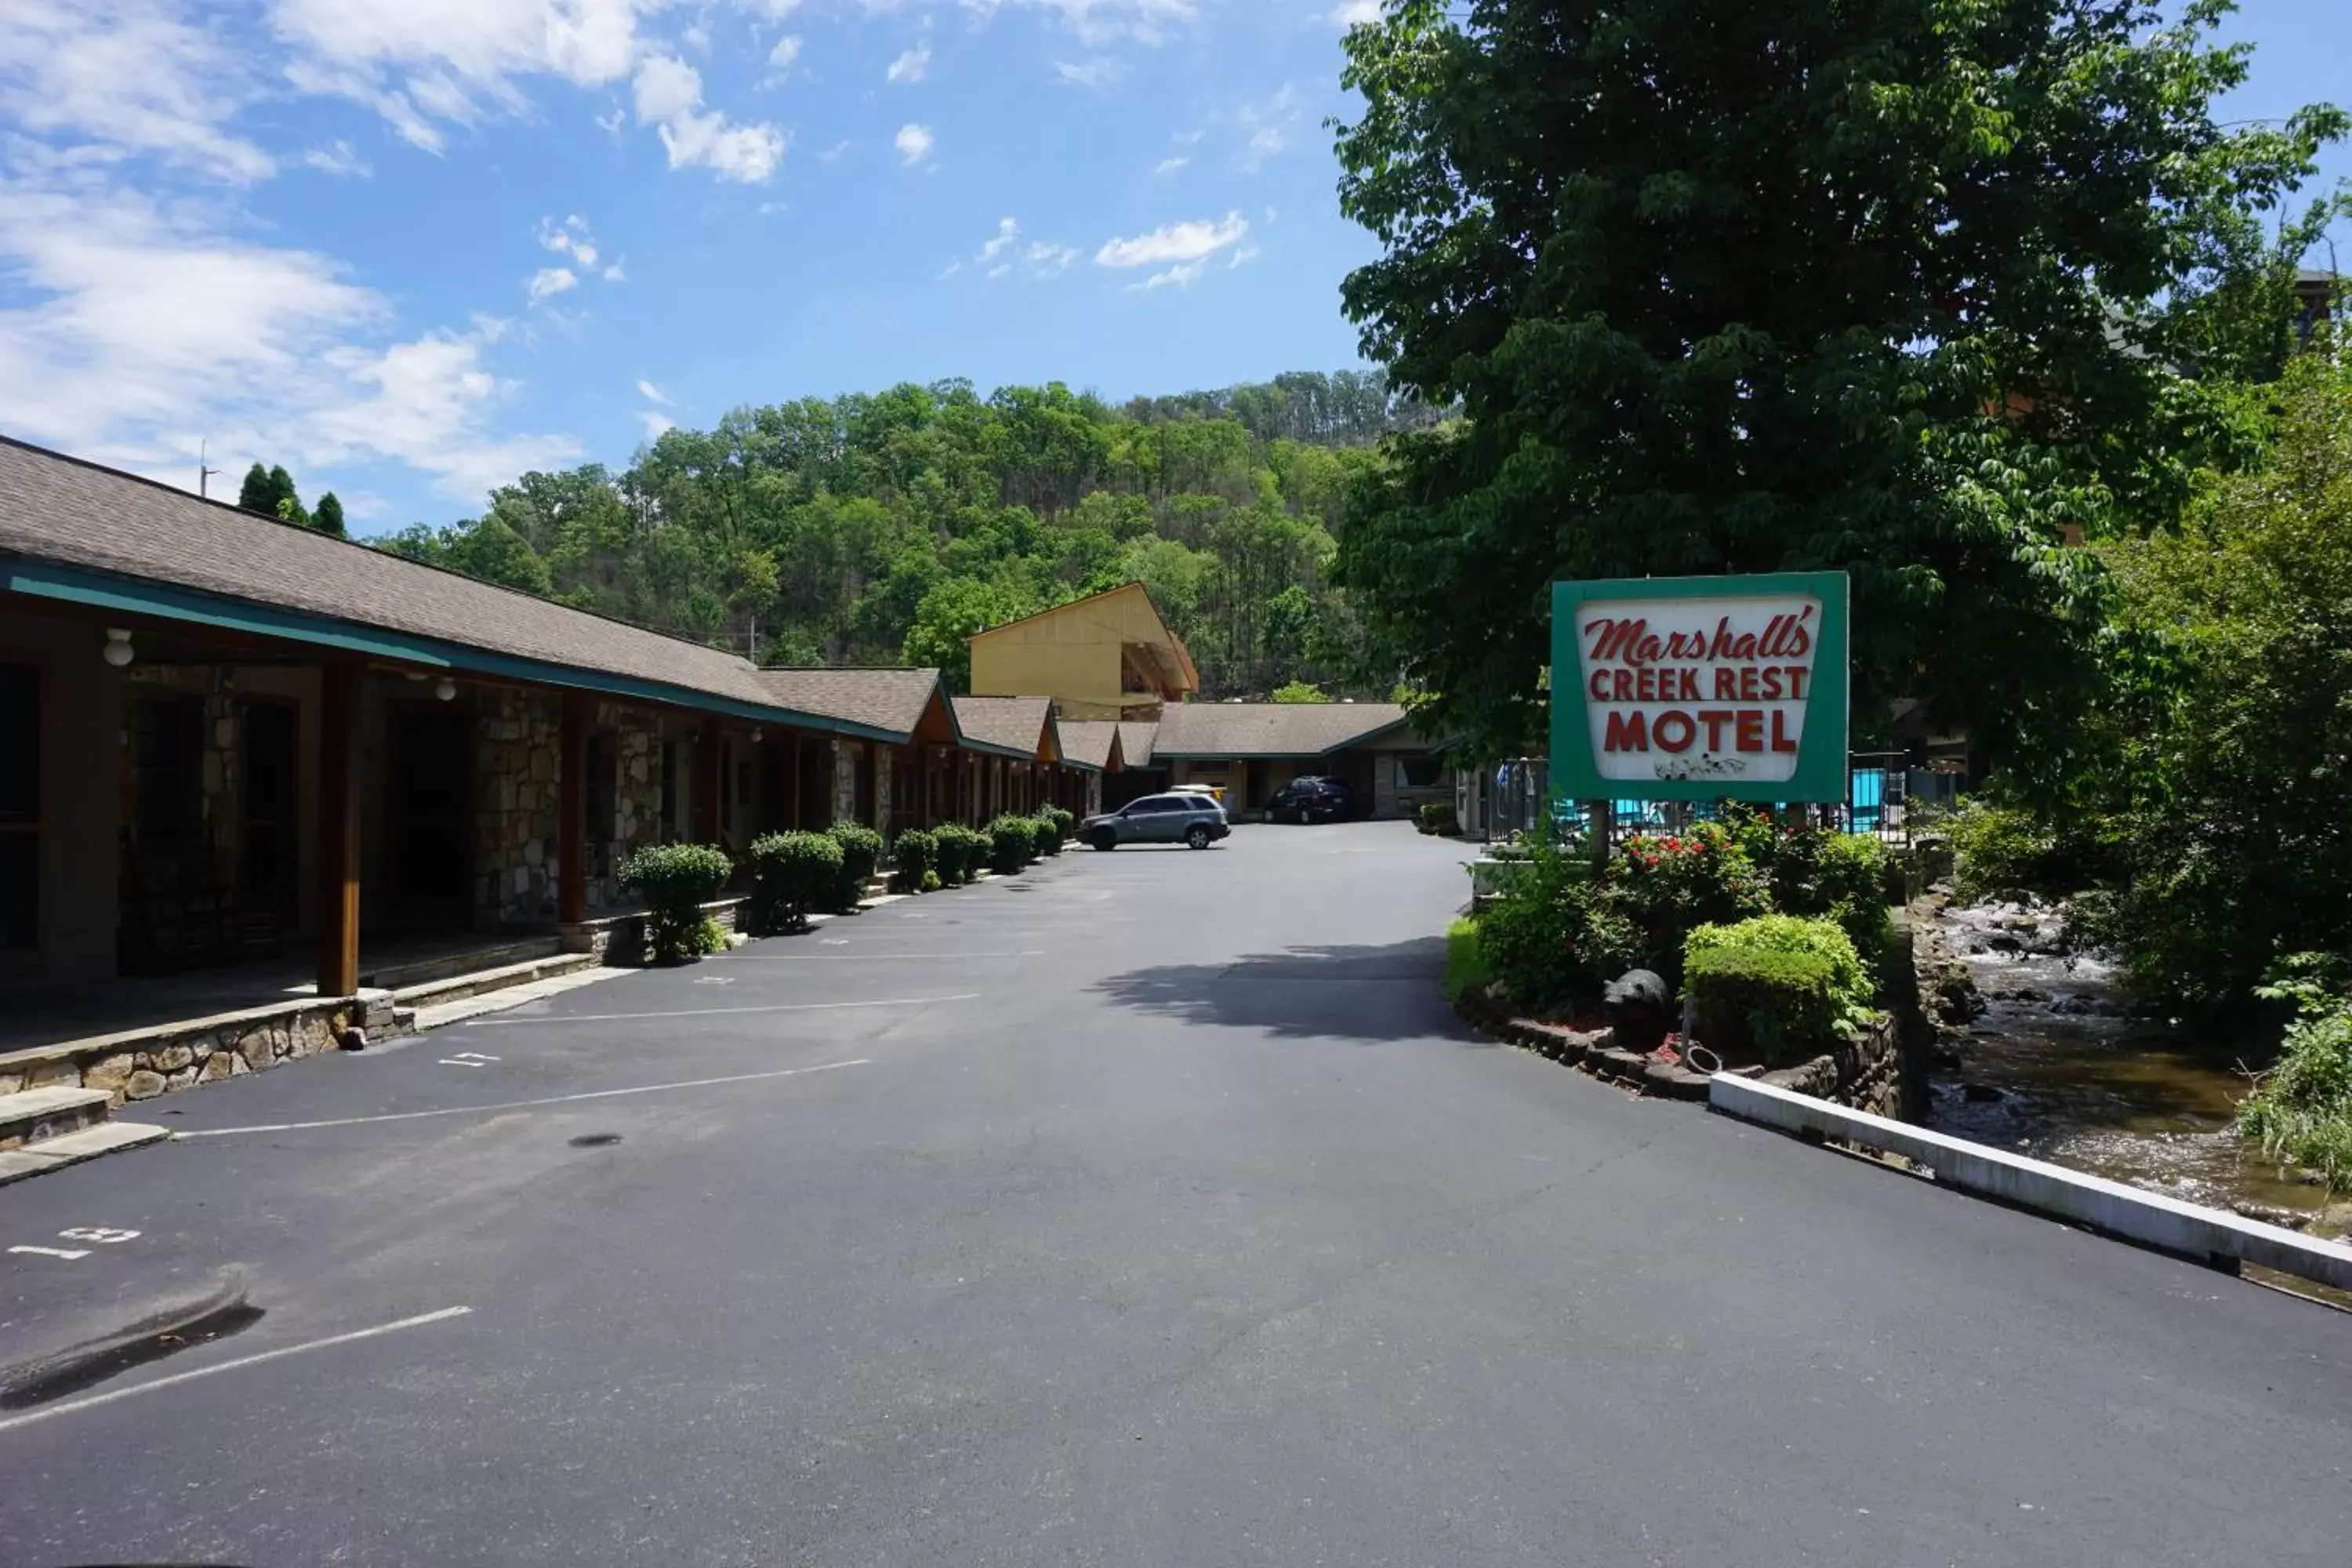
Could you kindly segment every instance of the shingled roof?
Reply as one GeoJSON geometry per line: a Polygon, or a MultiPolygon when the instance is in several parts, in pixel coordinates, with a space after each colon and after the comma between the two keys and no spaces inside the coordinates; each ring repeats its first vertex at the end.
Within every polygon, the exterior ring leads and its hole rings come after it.
{"type": "Polygon", "coordinates": [[[791,708],[887,731],[903,741],[914,737],[932,702],[940,702],[951,728],[954,718],[937,668],[845,668],[806,667],[761,668],[758,679],[776,700],[791,708]]]}
{"type": "Polygon", "coordinates": [[[1065,762],[1097,771],[1112,771],[1115,763],[1122,763],[1121,734],[1126,726],[1113,721],[1057,721],[1057,731],[1065,762]]]}
{"type": "Polygon", "coordinates": [[[0,587],[49,598],[311,642],[352,654],[586,688],[838,731],[863,725],[793,708],[767,688],[750,661],[721,650],[622,623],[199,498],[165,485],[0,437],[0,587]]]}
{"type": "Polygon", "coordinates": [[[1120,721],[1118,724],[1120,737],[1122,756],[1128,770],[1149,768],[1152,763],[1155,752],[1158,721],[1120,721]]]}
{"type": "Polygon", "coordinates": [[[1193,703],[1168,706],[1161,714],[1153,753],[1162,759],[1308,758],[1367,742],[1404,724],[1408,718],[1402,706],[1386,703],[1193,703]]]}
{"type": "Polygon", "coordinates": [[[953,699],[955,718],[967,743],[1035,760],[1050,760],[1059,750],[1049,743],[1054,717],[1052,699],[1041,697],[966,697],[953,699]]]}

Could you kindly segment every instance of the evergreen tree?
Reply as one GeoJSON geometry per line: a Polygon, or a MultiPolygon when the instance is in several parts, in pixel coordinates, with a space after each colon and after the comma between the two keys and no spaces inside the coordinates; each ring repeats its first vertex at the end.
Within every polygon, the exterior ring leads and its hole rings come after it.
{"type": "Polygon", "coordinates": [[[320,531],[340,538],[348,537],[342,506],[339,499],[331,490],[322,495],[311,518],[311,526],[320,531]]]}

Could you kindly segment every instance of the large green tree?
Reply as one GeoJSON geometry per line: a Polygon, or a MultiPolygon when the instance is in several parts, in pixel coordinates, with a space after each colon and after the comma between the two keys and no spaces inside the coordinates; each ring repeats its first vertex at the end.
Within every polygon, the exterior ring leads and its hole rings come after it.
{"type": "Polygon", "coordinates": [[[2237,432],[2203,381],[2274,375],[2287,351],[2291,268],[2318,218],[2280,209],[2345,117],[2322,108],[2269,125],[2216,123],[2211,103],[2247,75],[2245,52],[2211,43],[2222,0],[2194,0],[2172,24],[2142,0],[1839,0],[1782,6],[1685,0],[1391,0],[1380,20],[1349,31],[1346,79],[1365,109],[1339,132],[1342,208],[1380,239],[1384,254],[1347,278],[1343,300],[1393,386],[1460,417],[1396,437],[1351,500],[1335,574],[1363,619],[1375,664],[1428,691],[1446,727],[1500,752],[1536,733],[1552,579],[1835,567],[1853,576],[1857,723],[1868,727],[1909,696],[1996,749],[2070,712],[2096,602],[2096,563],[2061,540],[2169,521],[2198,463],[2227,458],[2237,432]]]}

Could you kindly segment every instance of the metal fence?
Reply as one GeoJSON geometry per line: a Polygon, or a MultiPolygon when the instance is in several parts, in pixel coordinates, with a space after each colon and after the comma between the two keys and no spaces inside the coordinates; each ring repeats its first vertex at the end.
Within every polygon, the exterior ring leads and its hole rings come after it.
{"type": "MultiPolygon", "coordinates": [[[[1911,766],[1902,753],[1856,753],[1850,757],[1845,801],[1800,806],[1810,822],[1842,831],[1873,836],[1890,843],[1907,844],[1920,826],[1918,806],[1947,810],[1958,800],[1958,774],[1911,766]]],[[[1580,809],[1550,805],[1547,759],[1520,758],[1457,774],[1456,816],[1465,836],[1488,841],[1544,831],[1549,812],[1567,813],[1570,819],[1552,821],[1549,830],[1562,836],[1581,836],[1590,828],[1580,809]]],[[[1612,845],[1643,834],[1673,832],[1722,815],[1723,803],[1612,801],[1609,833],[1612,845]]]]}

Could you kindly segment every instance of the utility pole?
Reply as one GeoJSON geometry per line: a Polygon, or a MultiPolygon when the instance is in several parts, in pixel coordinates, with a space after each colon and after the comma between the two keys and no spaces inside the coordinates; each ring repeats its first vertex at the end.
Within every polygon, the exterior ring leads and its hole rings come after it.
{"type": "Polygon", "coordinates": [[[208,496],[208,478],[221,471],[208,467],[208,439],[200,442],[199,495],[201,500],[208,496]]]}

